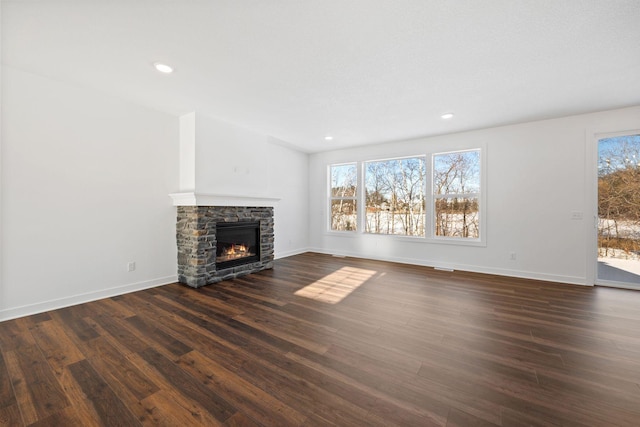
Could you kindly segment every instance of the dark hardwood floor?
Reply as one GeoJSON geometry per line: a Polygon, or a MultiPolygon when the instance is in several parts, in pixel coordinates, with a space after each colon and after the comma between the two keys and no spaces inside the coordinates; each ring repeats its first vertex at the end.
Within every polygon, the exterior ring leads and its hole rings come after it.
{"type": "Polygon", "coordinates": [[[178,283],[0,323],[0,426],[124,426],[147,425],[305,426],[318,425],[361,426],[640,426],[640,292],[601,288],[590,288],[459,272],[441,272],[428,268],[307,253],[276,261],[274,269],[194,290],[178,283]]]}

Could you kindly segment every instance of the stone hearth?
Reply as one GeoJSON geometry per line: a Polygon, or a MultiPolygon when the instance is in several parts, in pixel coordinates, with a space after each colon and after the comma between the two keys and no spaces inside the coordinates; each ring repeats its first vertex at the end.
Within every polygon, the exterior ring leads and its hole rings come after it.
{"type": "Polygon", "coordinates": [[[177,206],[177,224],[176,228],[178,252],[178,277],[180,282],[195,288],[259,271],[273,267],[274,251],[274,207],[220,206],[177,206]],[[259,261],[218,270],[216,268],[216,226],[217,222],[260,222],[260,257],[259,261]]]}

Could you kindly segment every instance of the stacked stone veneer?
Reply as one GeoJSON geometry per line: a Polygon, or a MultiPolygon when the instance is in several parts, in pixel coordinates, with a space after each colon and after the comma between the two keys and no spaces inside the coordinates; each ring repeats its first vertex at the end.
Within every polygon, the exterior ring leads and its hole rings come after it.
{"type": "Polygon", "coordinates": [[[178,276],[180,282],[196,288],[209,284],[233,278],[242,275],[272,268],[274,255],[274,224],[273,207],[227,207],[205,206],[178,206],[177,215],[178,276]],[[247,264],[216,270],[216,225],[220,222],[260,222],[260,260],[247,264]]]}

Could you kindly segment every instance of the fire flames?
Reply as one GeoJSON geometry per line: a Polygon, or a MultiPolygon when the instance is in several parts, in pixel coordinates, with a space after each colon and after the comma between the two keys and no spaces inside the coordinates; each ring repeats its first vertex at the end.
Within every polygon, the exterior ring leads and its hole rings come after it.
{"type": "Polygon", "coordinates": [[[225,261],[230,260],[251,256],[248,245],[240,244],[233,244],[223,249],[222,253],[219,257],[221,261],[225,261]]]}

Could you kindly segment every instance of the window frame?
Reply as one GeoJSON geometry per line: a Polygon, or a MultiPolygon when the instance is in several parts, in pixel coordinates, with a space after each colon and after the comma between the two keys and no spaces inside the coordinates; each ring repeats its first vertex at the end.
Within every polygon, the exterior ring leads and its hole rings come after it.
{"type": "Polygon", "coordinates": [[[429,173],[428,158],[427,154],[421,154],[415,155],[394,157],[379,159],[364,160],[359,162],[361,165],[362,173],[362,205],[364,210],[362,216],[362,234],[372,235],[377,236],[377,235],[394,236],[398,238],[413,239],[422,239],[428,236],[429,230],[429,223],[426,214],[428,211],[428,203],[429,201],[427,189],[430,187],[427,186],[429,173]],[[399,161],[405,160],[407,159],[422,159],[424,163],[425,173],[424,181],[422,187],[422,192],[424,199],[424,210],[423,215],[425,216],[423,220],[424,236],[420,235],[412,235],[389,233],[379,233],[368,231],[366,231],[366,222],[367,224],[366,211],[367,207],[366,202],[366,175],[367,171],[366,164],[371,163],[399,161]]]}
{"type": "Polygon", "coordinates": [[[358,237],[363,236],[409,242],[442,244],[446,245],[486,247],[487,225],[486,221],[487,169],[487,148],[486,143],[479,143],[449,150],[432,150],[418,154],[394,156],[367,157],[352,161],[339,161],[327,164],[327,201],[325,208],[327,213],[325,234],[329,236],[358,237]],[[425,165],[426,171],[423,192],[425,199],[424,223],[425,231],[425,236],[412,236],[406,235],[365,232],[366,215],[362,212],[366,212],[365,163],[425,157],[425,165]],[[467,238],[451,236],[435,236],[435,199],[433,190],[434,164],[434,156],[439,155],[473,151],[479,152],[480,186],[478,194],[478,216],[479,238],[467,238]],[[331,167],[355,163],[357,171],[356,206],[357,230],[331,230],[331,167]]]}
{"type": "Polygon", "coordinates": [[[336,233],[344,235],[356,235],[361,229],[361,223],[360,216],[361,204],[359,195],[361,186],[360,171],[361,167],[358,161],[334,163],[328,165],[327,170],[327,190],[328,202],[327,206],[328,210],[327,221],[327,229],[329,233],[336,233]],[[356,190],[354,196],[344,197],[340,197],[332,195],[332,168],[338,166],[346,166],[349,165],[355,165],[356,169],[356,190]],[[332,205],[334,200],[348,200],[353,201],[356,208],[356,228],[353,230],[336,230],[332,229],[332,205]]]}
{"type": "Polygon", "coordinates": [[[483,244],[483,238],[485,234],[485,225],[483,221],[485,216],[483,212],[485,203],[483,199],[483,188],[485,188],[484,175],[484,167],[483,148],[475,148],[436,152],[431,153],[431,169],[429,175],[431,181],[429,184],[430,191],[429,192],[430,209],[431,214],[429,218],[430,226],[430,234],[432,239],[441,243],[449,243],[473,245],[483,244]],[[440,195],[435,195],[435,184],[434,180],[435,172],[435,161],[437,156],[461,153],[467,153],[470,152],[479,152],[479,192],[455,193],[447,193],[440,195]],[[440,236],[436,235],[436,204],[437,200],[455,197],[471,197],[469,196],[478,198],[479,209],[478,207],[478,238],[469,238],[454,236],[440,236]]]}

